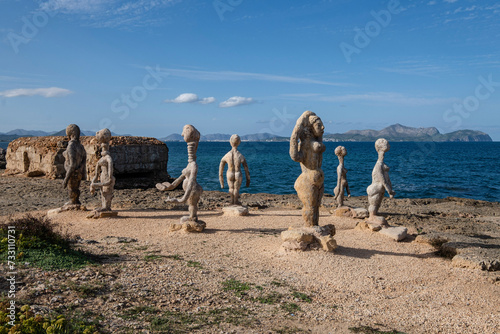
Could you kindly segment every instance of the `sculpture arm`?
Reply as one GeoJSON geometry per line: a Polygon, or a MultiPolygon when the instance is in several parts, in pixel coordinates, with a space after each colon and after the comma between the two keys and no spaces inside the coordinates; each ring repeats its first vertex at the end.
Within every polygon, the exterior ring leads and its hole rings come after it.
{"type": "Polygon", "coordinates": [[[184,196],[181,199],[177,200],[181,203],[183,203],[187,201],[187,200],[191,195],[195,189],[196,185],[197,172],[197,168],[193,168],[190,172],[190,174],[188,178],[188,182],[187,187],[186,187],[184,196]]]}
{"type": "Polygon", "coordinates": [[[245,170],[246,180],[246,187],[249,187],[250,185],[250,175],[248,165],[245,158],[244,160],[243,158],[243,162],[242,163],[245,170]]]}
{"type": "Polygon", "coordinates": [[[293,161],[300,162],[303,160],[303,156],[302,152],[299,151],[298,146],[298,141],[299,139],[298,132],[301,131],[302,126],[299,124],[297,124],[294,129],[290,138],[290,156],[293,161]]]}
{"type": "Polygon", "coordinates": [[[102,184],[104,186],[108,186],[112,183],[113,173],[113,161],[108,155],[107,163],[108,161],[108,181],[102,184]]]}
{"type": "Polygon", "coordinates": [[[221,160],[219,168],[219,179],[221,187],[222,188],[224,188],[224,184],[223,175],[224,169],[226,164],[225,157],[221,160]]]}
{"type": "Polygon", "coordinates": [[[66,188],[68,184],[69,180],[69,179],[76,169],[75,162],[74,164],[75,157],[73,153],[72,145],[70,143],[66,149],[67,159],[69,162],[69,167],[66,173],[63,183],[63,188],[66,188]]]}

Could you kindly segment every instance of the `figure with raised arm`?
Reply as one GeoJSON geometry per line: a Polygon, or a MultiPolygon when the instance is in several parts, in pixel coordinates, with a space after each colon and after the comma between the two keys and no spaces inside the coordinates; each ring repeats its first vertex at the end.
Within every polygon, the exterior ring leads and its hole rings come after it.
{"type": "Polygon", "coordinates": [[[80,210],[81,203],[79,199],[80,195],[79,187],[80,187],[81,180],[86,178],[86,152],[84,147],[80,141],[80,128],[74,124],[70,124],[66,129],[66,134],[70,139],[66,149],[63,153],[65,160],[64,165],[66,173],[63,183],[63,188],[68,188],[68,191],[70,200],[65,204],[63,208],[68,209],[75,208],[80,210]]]}
{"type": "Polygon", "coordinates": [[[327,251],[333,251],[337,246],[333,237],[336,228],[332,225],[319,226],[319,211],[324,191],[324,174],[321,168],[322,164],[322,156],[325,149],[322,139],[324,131],[324,126],[320,118],[314,113],[310,111],[305,111],[298,119],[292,133],[290,140],[290,155],[292,160],[300,163],[302,172],[295,182],[294,187],[303,205],[302,214],[305,223],[303,228],[291,228],[287,231],[282,232],[283,247],[288,250],[301,250],[321,248],[327,251]]]}
{"type": "Polygon", "coordinates": [[[101,193],[101,207],[94,210],[93,214],[88,217],[98,218],[102,216],[116,216],[118,213],[111,210],[111,204],[113,197],[115,178],[113,175],[113,160],[110,154],[109,149],[111,138],[111,133],[109,129],[105,128],[96,133],[96,138],[101,147],[101,157],[97,163],[94,177],[91,182],[90,191],[92,195],[99,189],[101,193]],[[106,214],[101,213],[106,211],[106,214]]]}
{"type": "Polygon", "coordinates": [[[346,176],[347,172],[344,166],[344,158],[347,154],[347,149],[343,146],[339,146],[335,149],[335,153],[338,158],[339,162],[337,169],[337,184],[334,190],[334,199],[336,200],[338,208],[342,207],[344,203],[344,194],[346,190],[349,199],[351,197],[350,192],[346,176]]]}
{"type": "Polygon", "coordinates": [[[375,143],[375,147],[378,154],[378,159],[372,171],[372,184],[368,186],[367,191],[369,206],[368,210],[369,212],[369,217],[367,222],[377,229],[387,224],[387,223],[384,217],[377,214],[383,200],[385,191],[389,194],[391,199],[394,197],[395,193],[392,188],[392,185],[389,176],[389,167],[384,162],[384,155],[391,148],[388,142],[385,138],[380,138],[375,143]]]}
{"type": "Polygon", "coordinates": [[[204,222],[198,220],[198,202],[203,191],[202,187],[197,182],[198,166],[196,160],[196,153],[200,137],[199,131],[193,125],[185,125],[182,132],[184,139],[187,144],[188,152],[188,164],[179,177],[171,184],[167,182],[155,184],[160,191],[172,190],[182,183],[182,187],[185,192],[182,198],[167,198],[165,202],[174,203],[187,203],[188,205],[189,215],[181,218],[180,224],[171,224],[171,230],[178,230],[182,228],[187,231],[190,232],[194,231],[199,232],[203,231],[206,225],[204,222]]]}
{"type": "Polygon", "coordinates": [[[225,165],[228,165],[226,176],[229,189],[229,193],[231,197],[231,205],[241,206],[240,197],[240,188],[242,184],[243,177],[241,168],[242,164],[245,171],[246,181],[246,187],[250,186],[250,175],[248,165],[244,156],[238,151],[238,147],[241,142],[240,138],[236,133],[230,137],[230,142],[232,149],[221,159],[219,169],[219,179],[221,188],[224,188],[224,180],[223,176],[225,165]]]}

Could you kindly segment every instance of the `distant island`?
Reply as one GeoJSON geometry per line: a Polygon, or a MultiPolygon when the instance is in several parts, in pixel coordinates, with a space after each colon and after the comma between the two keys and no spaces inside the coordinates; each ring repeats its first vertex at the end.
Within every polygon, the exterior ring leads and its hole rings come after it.
{"type": "MultiPolygon", "coordinates": [[[[492,140],[490,136],[484,132],[472,130],[460,130],[445,134],[441,134],[438,129],[434,127],[422,128],[416,128],[404,126],[400,124],[395,124],[380,130],[351,130],[344,133],[325,133],[323,140],[329,142],[373,142],[382,137],[393,142],[491,142],[492,140]]],[[[9,142],[20,137],[47,136],[65,136],[65,130],[53,132],[48,132],[33,130],[16,129],[5,133],[0,133],[0,142],[9,142]]],[[[289,141],[289,137],[283,137],[268,133],[257,133],[257,134],[240,135],[242,141],[257,142],[285,142],[289,141]]],[[[201,135],[201,141],[210,142],[228,142],[232,134],[216,134],[201,135]]],[[[183,137],[179,134],[172,134],[166,137],[157,139],[166,142],[179,142],[184,141],[183,137]]],[[[90,131],[82,131],[82,135],[90,136],[94,136],[96,132],[90,131]]]]}
{"type": "MultiPolygon", "coordinates": [[[[379,131],[375,130],[351,130],[345,133],[325,134],[322,140],[332,142],[372,142],[382,137],[393,142],[491,142],[492,140],[490,136],[484,132],[471,130],[460,130],[445,134],[441,134],[438,129],[434,127],[424,128],[416,128],[404,126],[400,124],[394,124],[379,131]]],[[[280,142],[289,141],[289,137],[284,137],[278,136],[268,133],[253,134],[240,136],[242,141],[253,141],[280,142]]],[[[208,141],[212,142],[223,141],[229,141],[231,134],[209,134],[201,136],[201,141],[208,141]]],[[[174,134],[159,139],[166,142],[173,142],[184,141],[180,134],[174,134]]]]}

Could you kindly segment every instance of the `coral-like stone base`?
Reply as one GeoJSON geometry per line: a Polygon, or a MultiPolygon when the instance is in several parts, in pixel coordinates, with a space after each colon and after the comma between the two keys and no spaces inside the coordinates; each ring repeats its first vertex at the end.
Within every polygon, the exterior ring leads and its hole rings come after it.
{"type": "Polygon", "coordinates": [[[333,237],[335,234],[335,226],[331,224],[330,225],[295,228],[290,227],[289,230],[281,232],[281,237],[283,241],[282,247],[286,250],[299,250],[304,251],[310,249],[320,249],[330,252],[337,248],[337,243],[333,237]]]}

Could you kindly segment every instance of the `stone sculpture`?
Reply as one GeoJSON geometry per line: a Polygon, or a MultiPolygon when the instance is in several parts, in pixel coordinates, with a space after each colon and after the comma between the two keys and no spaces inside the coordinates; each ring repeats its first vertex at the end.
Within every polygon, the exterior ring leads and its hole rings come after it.
{"type": "Polygon", "coordinates": [[[74,124],[70,124],[66,130],[66,134],[70,139],[66,149],[63,154],[65,160],[64,165],[66,173],[63,183],[63,188],[68,188],[70,201],[67,202],[63,208],[70,209],[80,209],[81,203],[79,199],[80,193],[79,187],[82,179],[86,179],[86,152],[83,145],[80,142],[80,128],[74,124]]]}
{"type": "Polygon", "coordinates": [[[248,208],[241,205],[240,199],[240,189],[243,179],[241,164],[244,167],[246,179],[246,187],[250,186],[250,175],[248,165],[244,156],[238,151],[238,147],[241,142],[240,138],[237,134],[231,135],[230,142],[232,148],[221,160],[219,168],[219,179],[221,188],[224,188],[224,177],[223,179],[224,168],[227,163],[228,167],[226,175],[229,189],[229,193],[231,197],[231,206],[223,208],[223,210],[226,214],[233,215],[248,215],[248,208]]]}
{"type": "Polygon", "coordinates": [[[322,162],[322,155],[325,150],[325,146],[322,141],[322,137],[324,132],[324,126],[320,118],[314,113],[310,111],[305,111],[298,119],[292,133],[290,140],[290,155],[293,160],[300,163],[302,173],[297,179],[294,186],[299,198],[303,204],[302,215],[305,222],[305,227],[298,229],[291,228],[281,234],[285,249],[299,249],[304,250],[310,248],[322,247],[325,250],[330,251],[336,248],[336,243],[333,237],[336,228],[332,225],[327,225],[322,227],[318,226],[319,220],[319,210],[324,190],[324,174],[321,168],[322,162]]]}
{"type": "Polygon", "coordinates": [[[111,210],[111,203],[113,196],[115,182],[115,178],[113,175],[114,170],[113,160],[109,152],[109,148],[111,139],[111,133],[109,129],[105,128],[96,133],[96,139],[102,150],[101,153],[101,157],[97,163],[94,177],[91,182],[90,189],[91,194],[95,194],[96,190],[100,190],[101,194],[101,207],[94,210],[87,218],[96,218],[117,216],[117,212],[111,210]]]}
{"type": "Polygon", "coordinates": [[[338,158],[339,162],[337,169],[337,185],[334,189],[334,197],[337,203],[338,209],[344,205],[344,192],[347,190],[348,198],[351,196],[346,176],[347,172],[344,166],[344,158],[347,154],[347,149],[343,146],[339,146],[335,149],[335,153],[338,158]]]}
{"type": "Polygon", "coordinates": [[[198,202],[203,191],[202,187],[197,182],[197,178],[198,166],[196,160],[196,153],[200,137],[199,131],[193,125],[185,125],[182,132],[184,139],[187,144],[188,154],[188,166],[183,170],[181,175],[172,183],[167,182],[155,184],[160,191],[172,190],[182,183],[182,187],[185,192],[181,199],[167,197],[166,202],[173,203],[183,203],[187,202],[189,207],[189,216],[182,217],[179,224],[175,223],[170,225],[170,230],[174,231],[182,229],[188,232],[202,232],[206,226],[205,222],[198,219],[197,210],[198,212],[198,202]]]}
{"type": "Polygon", "coordinates": [[[385,153],[391,149],[387,139],[381,138],[375,142],[375,147],[378,154],[378,159],[372,171],[372,184],[367,187],[367,191],[369,206],[368,210],[369,216],[366,221],[357,225],[356,228],[362,230],[381,231],[379,232],[397,241],[403,240],[407,234],[407,229],[404,227],[390,227],[383,216],[378,215],[378,211],[380,207],[386,191],[389,193],[391,199],[394,198],[395,192],[392,188],[392,185],[389,176],[389,168],[384,162],[385,153]]]}

